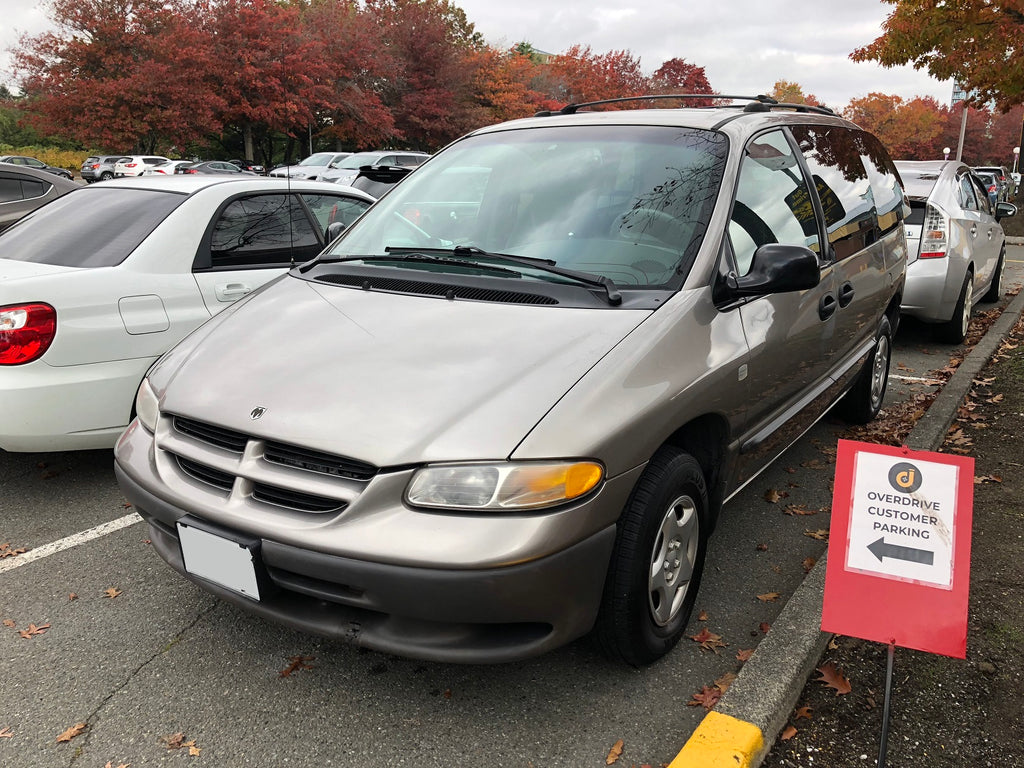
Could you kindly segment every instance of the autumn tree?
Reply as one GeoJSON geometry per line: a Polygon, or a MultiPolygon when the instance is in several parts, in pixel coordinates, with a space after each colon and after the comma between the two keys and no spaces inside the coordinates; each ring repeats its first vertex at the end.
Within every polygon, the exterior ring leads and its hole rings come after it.
{"type": "Polygon", "coordinates": [[[486,122],[497,122],[530,116],[541,110],[554,110],[562,105],[535,88],[539,85],[543,88],[545,67],[538,56],[530,49],[523,48],[523,43],[503,52],[488,48],[476,53],[474,68],[475,72],[474,94],[477,100],[486,113],[486,122]]]}
{"type": "Polygon", "coordinates": [[[778,80],[774,85],[772,91],[766,94],[780,103],[799,104],[805,104],[811,106],[822,106],[821,102],[812,94],[805,94],[801,86],[797,83],[784,80],[778,80]]]}
{"type": "Polygon", "coordinates": [[[55,31],[23,38],[13,57],[13,66],[25,99],[27,120],[43,134],[62,134],[91,146],[154,152],[182,146],[221,128],[217,113],[224,103],[211,78],[212,63],[202,24],[206,9],[202,3],[183,0],[51,0],[55,31]]]}
{"type": "Polygon", "coordinates": [[[484,47],[484,41],[462,10],[446,0],[367,0],[366,9],[375,19],[378,26],[378,44],[388,47],[395,58],[394,71],[388,79],[382,97],[392,113],[404,144],[417,149],[435,149],[471,129],[487,122],[484,112],[473,98],[474,54],[484,47]]]}
{"type": "Polygon", "coordinates": [[[872,92],[866,96],[852,100],[843,112],[844,116],[878,137],[894,158],[912,160],[936,159],[942,157],[942,134],[946,119],[945,110],[931,97],[917,97],[908,101],[895,95],[872,92]]]}
{"type": "Polygon", "coordinates": [[[978,90],[977,104],[993,102],[1004,111],[1024,101],[1024,10],[1019,1],[995,2],[988,0],[957,0],[953,2],[936,2],[932,0],[883,0],[896,7],[883,24],[883,34],[866,46],[855,50],[850,57],[855,61],[875,61],[886,67],[909,64],[918,69],[925,69],[938,80],[955,79],[969,90],[978,90]]]}
{"type": "MultiPolygon", "coordinates": [[[[649,92],[656,94],[671,94],[675,93],[698,94],[709,94],[713,93],[704,68],[687,62],[681,58],[673,58],[663,63],[654,73],[650,79],[649,92]]],[[[698,107],[710,106],[715,102],[711,99],[687,99],[672,103],[673,105],[698,107]]]]}
{"type": "Polygon", "coordinates": [[[599,100],[641,95],[647,91],[648,80],[640,70],[639,60],[626,50],[608,52],[604,54],[594,54],[588,46],[575,45],[562,54],[553,58],[549,64],[549,71],[556,90],[551,96],[564,103],[579,103],[599,100]]]}
{"type": "Polygon", "coordinates": [[[368,13],[364,13],[354,0],[312,0],[301,13],[302,36],[317,41],[316,58],[327,67],[321,75],[328,89],[329,96],[327,108],[319,111],[320,135],[334,139],[340,146],[362,149],[388,145],[398,136],[394,116],[385,104],[382,96],[389,76],[399,64],[387,47],[380,45],[376,20],[368,13]]]}

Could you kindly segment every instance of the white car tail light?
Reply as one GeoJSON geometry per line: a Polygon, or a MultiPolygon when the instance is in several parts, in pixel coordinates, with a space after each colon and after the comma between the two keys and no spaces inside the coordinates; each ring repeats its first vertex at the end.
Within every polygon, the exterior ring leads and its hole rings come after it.
{"type": "Polygon", "coordinates": [[[948,245],[948,221],[946,216],[934,206],[928,203],[921,233],[919,258],[938,258],[945,257],[948,245]]]}
{"type": "Polygon", "coordinates": [[[53,307],[39,303],[0,307],[0,365],[16,365],[30,362],[42,356],[53,341],[56,331],[56,313],[53,307]]]}

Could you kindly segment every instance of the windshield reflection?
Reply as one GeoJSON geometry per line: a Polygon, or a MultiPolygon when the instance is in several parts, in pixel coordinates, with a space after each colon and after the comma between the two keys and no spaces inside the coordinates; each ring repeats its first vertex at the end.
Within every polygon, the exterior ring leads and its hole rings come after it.
{"type": "Polygon", "coordinates": [[[337,257],[384,254],[390,248],[449,248],[470,245],[488,252],[551,260],[560,267],[609,278],[622,287],[661,288],[678,284],[703,240],[724,169],[727,141],[723,135],[707,131],[653,126],[573,126],[499,132],[470,137],[442,152],[398,185],[334,244],[329,255],[337,257]]]}

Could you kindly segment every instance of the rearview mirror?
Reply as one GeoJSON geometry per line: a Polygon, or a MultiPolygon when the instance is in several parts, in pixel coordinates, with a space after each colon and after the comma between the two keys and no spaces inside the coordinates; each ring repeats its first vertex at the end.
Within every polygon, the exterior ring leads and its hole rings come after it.
{"type": "Polygon", "coordinates": [[[335,221],[328,225],[326,229],[325,235],[327,243],[332,242],[339,237],[346,228],[346,224],[340,221],[335,221]]]}

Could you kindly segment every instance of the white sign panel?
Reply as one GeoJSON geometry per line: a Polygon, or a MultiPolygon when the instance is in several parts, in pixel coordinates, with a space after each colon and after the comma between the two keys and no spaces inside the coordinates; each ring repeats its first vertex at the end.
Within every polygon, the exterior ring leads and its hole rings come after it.
{"type": "Polygon", "coordinates": [[[954,523],[956,511],[958,470],[956,466],[870,453],[858,453],[854,473],[846,565],[848,570],[950,589],[953,583],[954,523]]]}

